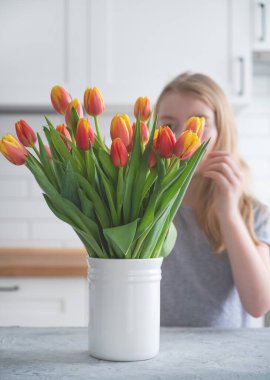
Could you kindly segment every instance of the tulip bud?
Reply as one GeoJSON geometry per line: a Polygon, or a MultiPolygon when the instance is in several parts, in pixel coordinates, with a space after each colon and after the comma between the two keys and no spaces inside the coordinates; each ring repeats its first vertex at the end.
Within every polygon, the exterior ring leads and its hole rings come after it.
{"type": "Polygon", "coordinates": [[[201,140],[201,138],[204,132],[205,120],[205,118],[203,117],[195,117],[193,116],[188,119],[184,127],[184,131],[186,130],[190,130],[198,135],[198,136],[201,140]]]}
{"type": "Polygon", "coordinates": [[[140,97],[136,100],[134,108],[134,115],[137,119],[138,118],[138,114],[140,114],[140,120],[145,121],[147,121],[151,115],[152,109],[150,101],[148,97],[140,97]]]}
{"type": "Polygon", "coordinates": [[[3,155],[11,162],[16,165],[23,165],[25,162],[25,158],[28,154],[28,152],[18,139],[17,141],[16,137],[15,137],[8,133],[7,135],[0,140],[0,150],[3,155]]]}
{"type": "Polygon", "coordinates": [[[123,167],[127,164],[128,160],[128,152],[124,144],[120,138],[117,138],[112,141],[111,148],[110,152],[111,160],[115,166],[119,167],[123,167]]]}
{"type": "MultiPolygon", "coordinates": [[[[146,144],[148,142],[149,138],[149,133],[148,128],[145,122],[141,121],[140,120],[140,124],[141,140],[142,144],[146,144]]],[[[135,121],[132,126],[133,134],[133,139],[134,139],[136,131],[136,127],[137,123],[135,121]]]]}
{"type": "Polygon", "coordinates": [[[52,159],[52,157],[50,149],[48,145],[44,144],[44,147],[49,158],[52,159]]]}
{"type": "MultiPolygon", "coordinates": [[[[156,157],[152,148],[151,150],[148,161],[148,166],[150,169],[156,165],[156,157]]],[[[157,128],[154,133],[153,143],[153,147],[157,152],[157,139],[159,134],[159,130],[157,128]]]]}
{"type": "Polygon", "coordinates": [[[185,130],[187,131],[182,132],[180,136],[176,142],[174,146],[174,154],[179,158],[183,160],[190,158],[195,152],[200,145],[201,143],[200,139],[197,134],[189,130],[185,130]]]}
{"type": "Polygon", "coordinates": [[[175,137],[171,129],[167,126],[161,126],[157,131],[158,131],[158,133],[156,141],[157,150],[160,156],[168,159],[172,157],[175,143],[176,141],[175,137]]]}
{"type": "Polygon", "coordinates": [[[118,114],[113,117],[113,118],[111,122],[110,131],[110,135],[112,140],[117,139],[115,138],[120,138],[125,146],[126,147],[130,145],[132,138],[132,130],[130,120],[128,116],[129,115],[124,114],[122,115],[118,114]]]}
{"type": "Polygon", "coordinates": [[[16,132],[19,140],[24,146],[30,147],[34,145],[35,145],[36,141],[37,141],[37,137],[35,133],[31,127],[23,120],[20,120],[15,123],[16,132]]]}
{"type": "Polygon", "coordinates": [[[79,118],[82,118],[83,116],[83,110],[81,104],[77,98],[75,99],[73,99],[68,105],[66,109],[65,116],[65,120],[67,125],[70,126],[71,124],[71,115],[70,117],[72,107],[74,107],[78,114],[79,118]]]}
{"type": "Polygon", "coordinates": [[[97,116],[103,113],[104,109],[104,101],[102,96],[100,92],[97,87],[93,87],[95,88],[88,88],[85,90],[84,97],[84,107],[87,113],[92,116],[97,116]]]}
{"type": "Polygon", "coordinates": [[[89,149],[90,145],[94,145],[94,138],[95,140],[94,132],[90,124],[90,123],[89,119],[84,118],[80,118],[78,121],[77,125],[76,134],[75,139],[76,137],[76,142],[79,148],[84,151],[89,149]]]}
{"type": "Polygon", "coordinates": [[[59,85],[56,85],[52,88],[51,93],[51,101],[54,108],[57,113],[61,114],[65,114],[66,109],[69,104],[71,101],[72,100],[70,95],[63,87],[59,85]]]}
{"type": "MultiPolygon", "coordinates": [[[[64,124],[61,124],[56,126],[56,130],[60,132],[62,134],[67,138],[70,140],[72,140],[70,134],[68,130],[64,124]]],[[[70,144],[67,142],[63,136],[61,136],[61,137],[65,144],[68,148],[70,151],[71,147],[70,144]]]]}

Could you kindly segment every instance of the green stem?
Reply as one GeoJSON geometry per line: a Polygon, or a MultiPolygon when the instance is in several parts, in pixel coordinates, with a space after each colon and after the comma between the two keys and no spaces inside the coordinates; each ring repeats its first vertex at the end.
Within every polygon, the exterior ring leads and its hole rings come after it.
{"type": "Polygon", "coordinates": [[[94,116],[95,127],[97,132],[98,139],[102,147],[106,152],[107,150],[107,149],[105,145],[101,136],[100,130],[99,127],[98,120],[96,116],[94,116]]]}
{"type": "Polygon", "coordinates": [[[32,147],[37,155],[39,158],[40,156],[40,154],[38,150],[35,146],[36,145],[32,145],[32,147]]]}
{"type": "Polygon", "coordinates": [[[179,160],[177,156],[173,156],[171,160],[170,165],[169,165],[167,173],[170,173],[178,164],[180,160],[179,160]]]}

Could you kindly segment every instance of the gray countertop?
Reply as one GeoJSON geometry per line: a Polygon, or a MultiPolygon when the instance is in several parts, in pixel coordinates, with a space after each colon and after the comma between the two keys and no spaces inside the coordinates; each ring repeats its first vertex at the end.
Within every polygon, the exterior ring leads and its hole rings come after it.
{"type": "Polygon", "coordinates": [[[219,380],[228,379],[243,379],[247,380],[270,379],[270,328],[229,329],[161,327],[160,346],[159,355],[149,360],[133,362],[114,362],[95,359],[88,354],[88,345],[87,328],[42,328],[0,327],[0,380],[20,379],[24,380],[43,379],[57,380],[64,379],[98,379],[102,380],[113,379],[121,380],[174,379],[215,379],[219,380]]]}

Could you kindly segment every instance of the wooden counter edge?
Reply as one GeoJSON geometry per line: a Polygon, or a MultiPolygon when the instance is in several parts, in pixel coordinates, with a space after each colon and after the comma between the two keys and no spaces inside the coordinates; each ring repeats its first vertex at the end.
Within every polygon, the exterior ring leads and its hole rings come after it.
{"type": "Polygon", "coordinates": [[[0,247],[0,277],[7,276],[54,276],[66,277],[70,276],[83,277],[87,277],[87,251],[83,248],[73,248],[31,247],[25,247],[21,248],[15,247],[0,247]]]}

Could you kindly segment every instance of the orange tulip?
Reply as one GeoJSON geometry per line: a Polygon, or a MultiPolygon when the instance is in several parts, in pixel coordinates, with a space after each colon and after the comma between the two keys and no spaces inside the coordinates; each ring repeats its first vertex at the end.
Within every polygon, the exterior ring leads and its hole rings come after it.
{"type": "Polygon", "coordinates": [[[74,107],[78,114],[79,118],[82,118],[83,116],[83,111],[82,106],[78,99],[76,98],[77,99],[73,99],[68,105],[66,109],[65,116],[65,120],[67,125],[70,126],[71,124],[71,119],[70,115],[72,107],[74,107]]]}
{"type": "Polygon", "coordinates": [[[186,130],[190,130],[198,135],[199,138],[201,139],[204,132],[205,120],[205,118],[203,117],[197,117],[191,116],[187,121],[184,127],[184,131],[186,130]]]}
{"type": "Polygon", "coordinates": [[[51,93],[51,101],[54,108],[57,113],[61,114],[65,114],[66,109],[69,104],[71,101],[72,100],[70,95],[63,87],[59,85],[56,85],[52,88],[51,93]]]}
{"type": "Polygon", "coordinates": [[[23,120],[20,120],[15,123],[15,127],[17,135],[19,140],[24,146],[31,147],[31,146],[35,145],[36,141],[37,141],[37,137],[35,133],[31,127],[23,120]]]}
{"type": "MultiPolygon", "coordinates": [[[[68,130],[64,124],[61,124],[56,126],[56,130],[60,132],[62,134],[67,138],[70,140],[72,140],[70,134],[68,130]]],[[[70,144],[67,142],[63,136],[61,136],[61,137],[65,144],[68,148],[70,151],[71,147],[70,144]]]]}
{"type": "Polygon", "coordinates": [[[157,136],[156,142],[157,150],[160,156],[166,158],[171,158],[173,154],[174,146],[176,141],[175,136],[172,131],[168,126],[162,126],[157,130],[158,135],[157,136]]]}
{"type": "Polygon", "coordinates": [[[0,140],[0,150],[3,155],[11,162],[16,165],[23,165],[25,162],[25,158],[28,154],[28,152],[18,139],[17,141],[16,137],[15,137],[8,133],[7,135],[0,140]]]}
{"type": "Polygon", "coordinates": [[[176,142],[174,146],[174,154],[179,158],[183,160],[184,160],[191,157],[195,152],[200,145],[201,143],[200,139],[197,134],[189,130],[185,130],[187,131],[182,132],[180,136],[176,142]]]}
{"type": "MultiPolygon", "coordinates": [[[[152,148],[151,150],[148,161],[148,166],[150,169],[156,165],[156,157],[152,148]]],[[[157,129],[154,134],[153,143],[153,147],[157,152],[157,139],[159,134],[159,130],[157,129]]]]}
{"type": "Polygon", "coordinates": [[[134,108],[134,115],[137,119],[140,112],[140,120],[145,121],[147,121],[151,115],[152,109],[150,101],[148,97],[140,97],[136,100],[134,108]]]}
{"type": "MultiPolygon", "coordinates": [[[[146,144],[148,142],[149,138],[149,133],[148,128],[145,122],[141,121],[140,120],[140,124],[141,140],[142,144],[146,144]]],[[[134,122],[132,126],[133,134],[133,138],[135,137],[136,127],[136,122],[134,122]]]]}
{"type": "Polygon", "coordinates": [[[95,88],[88,88],[85,90],[84,97],[84,106],[87,113],[92,116],[97,116],[103,113],[104,109],[104,101],[102,96],[100,92],[97,87],[93,87],[95,88]]]}
{"type": "Polygon", "coordinates": [[[115,166],[119,167],[123,167],[127,164],[128,160],[128,152],[122,140],[118,137],[112,141],[111,148],[110,152],[111,160],[115,166]]]}
{"type": "Polygon", "coordinates": [[[90,123],[89,119],[84,118],[80,118],[78,121],[77,125],[76,134],[75,139],[76,137],[76,142],[79,148],[84,151],[89,149],[90,145],[94,145],[94,138],[95,140],[94,132],[90,124],[90,123]]]}
{"type": "Polygon", "coordinates": [[[132,130],[130,120],[128,116],[129,115],[124,114],[122,115],[118,114],[113,117],[113,118],[111,122],[110,131],[110,135],[112,140],[117,139],[115,138],[120,138],[125,146],[125,147],[129,146],[132,140],[132,130]]]}

